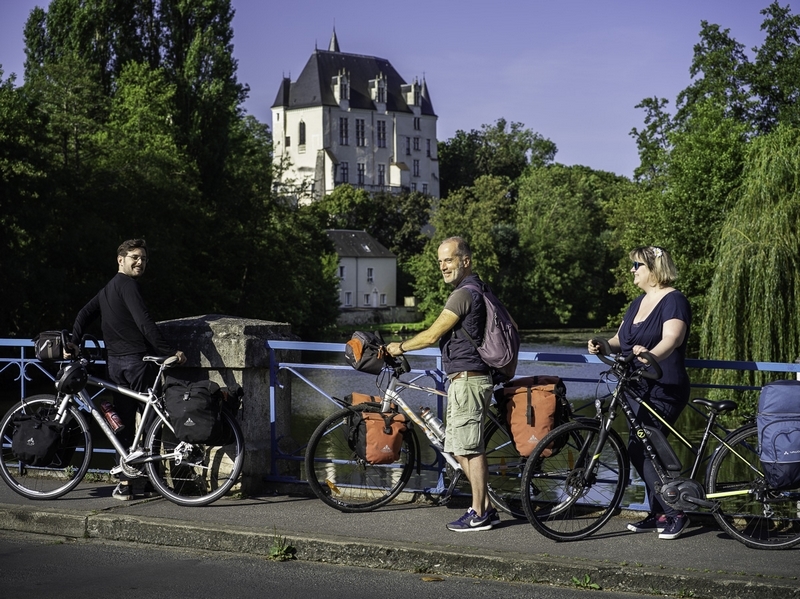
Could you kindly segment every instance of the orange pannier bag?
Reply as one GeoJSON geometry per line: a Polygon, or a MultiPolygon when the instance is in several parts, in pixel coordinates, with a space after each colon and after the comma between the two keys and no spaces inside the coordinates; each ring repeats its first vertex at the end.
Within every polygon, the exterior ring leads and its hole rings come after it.
{"type": "MultiPolygon", "coordinates": [[[[508,382],[501,388],[495,391],[495,398],[501,411],[505,416],[515,447],[521,456],[526,457],[530,455],[544,436],[554,428],[568,421],[571,417],[571,409],[566,397],[566,387],[559,377],[548,375],[516,378],[508,382]]],[[[549,457],[557,448],[550,447],[542,452],[542,457],[549,457]]]]}

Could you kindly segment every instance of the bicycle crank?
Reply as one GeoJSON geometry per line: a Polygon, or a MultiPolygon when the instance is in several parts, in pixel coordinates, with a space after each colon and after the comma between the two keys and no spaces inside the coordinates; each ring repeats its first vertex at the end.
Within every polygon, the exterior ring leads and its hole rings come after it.
{"type": "Polygon", "coordinates": [[[705,498],[705,492],[702,486],[696,481],[689,479],[678,479],[669,482],[661,487],[660,494],[667,504],[677,510],[682,511],[690,510],[694,509],[698,506],[712,509],[716,507],[716,502],[710,501],[705,498]]]}

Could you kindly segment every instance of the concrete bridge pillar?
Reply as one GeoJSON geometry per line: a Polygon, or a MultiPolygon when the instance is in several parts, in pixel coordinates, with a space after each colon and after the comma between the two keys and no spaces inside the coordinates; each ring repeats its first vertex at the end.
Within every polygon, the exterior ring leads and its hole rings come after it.
{"type": "MultiPolygon", "coordinates": [[[[239,419],[245,438],[245,456],[241,486],[245,494],[257,494],[265,490],[264,476],[269,473],[270,465],[271,420],[269,396],[270,386],[269,357],[265,344],[267,340],[300,340],[291,331],[290,324],[220,315],[203,315],[157,323],[163,334],[172,346],[183,351],[187,357],[186,365],[169,370],[170,375],[192,381],[209,379],[225,387],[236,382],[245,390],[239,419]]],[[[287,380],[287,385],[277,389],[276,408],[277,438],[289,437],[291,420],[291,388],[287,380]]],[[[282,360],[299,360],[288,351],[282,360]]]]}

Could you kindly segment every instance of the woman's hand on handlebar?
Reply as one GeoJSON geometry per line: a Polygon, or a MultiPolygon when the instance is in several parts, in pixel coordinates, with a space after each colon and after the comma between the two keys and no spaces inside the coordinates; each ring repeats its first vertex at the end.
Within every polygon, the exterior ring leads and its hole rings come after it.
{"type": "Polygon", "coordinates": [[[637,358],[640,361],[647,365],[649,365],[654,357],[652,355],[647,348],[641,345],[634,345],[631,351],[637,358]]]}

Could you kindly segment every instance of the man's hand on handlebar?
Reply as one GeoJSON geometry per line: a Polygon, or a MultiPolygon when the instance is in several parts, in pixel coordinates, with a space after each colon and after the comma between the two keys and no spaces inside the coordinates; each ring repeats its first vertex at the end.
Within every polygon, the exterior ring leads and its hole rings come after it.
{"type": "Polygon", "coordinates": [[[178,358],[178,364],[180,365],[185,363],[186,362],[186,358],[185,354],[181,350],[177,350],[174,355],[178,358]]]}
{"type": "Polygon", "coordinates": [[[391,356],[396,357],[400,356],[405,352],[401,348],[401,343],[396,342],[392,342],[385,346],[387,351],[391,356]]]}

